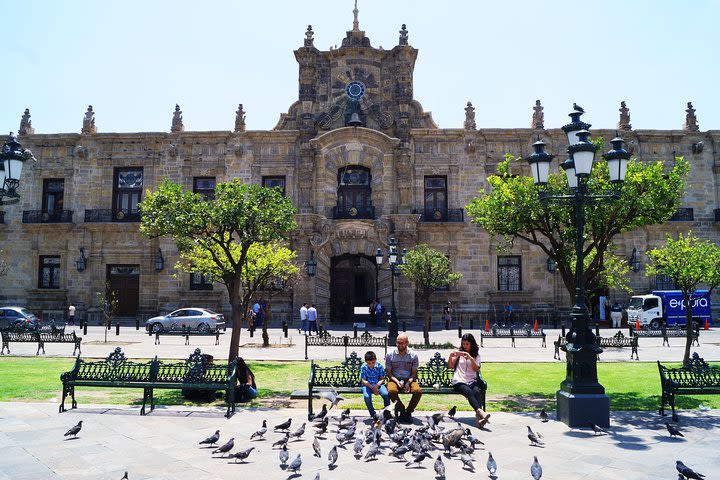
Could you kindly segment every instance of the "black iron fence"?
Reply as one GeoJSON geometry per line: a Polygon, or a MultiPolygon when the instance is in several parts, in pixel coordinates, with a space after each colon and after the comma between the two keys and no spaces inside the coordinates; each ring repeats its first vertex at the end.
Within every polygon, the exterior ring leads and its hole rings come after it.
{"type": "Polygon", "coordinates": [[[420,220],[424,222],[464,222],[464,209],[460,208],[459,209],[437,210],[415,210],[414,213],[422,215],[421,216],[420,220]]]}
{"type": "Polygon", "coordinates": [[[332,213],[333,219],[375,219],[375,206],[356,207],[354,206],[348,208],[344,207],[334,206],[332,213]]]}
{"type": "Polygon", "coordinates": [[[99,223],[122,222],[140,222],[141,216],[139,210],[130,210],[120,209],[116,210],[110,209],[86,209],[84,220],[87,223],[99,223]]]}
{"type": "Polygon", "coordinates": [[[40,223],[72,223],[73,211],[69,210],[43,211],[44,210],[31,210],[23,212],[22,222],[27,224],[40,223]]]}

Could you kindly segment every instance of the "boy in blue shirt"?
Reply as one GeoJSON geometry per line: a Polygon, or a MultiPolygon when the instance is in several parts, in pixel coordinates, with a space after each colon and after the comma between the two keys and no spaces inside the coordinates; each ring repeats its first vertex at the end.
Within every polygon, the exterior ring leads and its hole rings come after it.
{"type": "Polygon", "coordinates": [[[383,366],[377,361],[376,354],[372,351],[367,351],[364,356],[365,362],[361,368],[360,373],[363,395],[365,403],[372,418],[376,418],[376,413],[372,403],[372,394],[378,394],[383,398],[384,408],[390,405],[389,395],[386,386],[384,385],[385,377],[385,372],[383,366]]]}

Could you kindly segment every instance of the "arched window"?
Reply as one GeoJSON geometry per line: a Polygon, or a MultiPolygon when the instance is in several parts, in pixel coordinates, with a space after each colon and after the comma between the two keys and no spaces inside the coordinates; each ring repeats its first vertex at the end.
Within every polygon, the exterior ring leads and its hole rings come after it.
{"type": "Polygon", "coordinates": [[[338,196],[337,205],[334,209],[333,213],[333,217],[337,219],[349,218],[370,219],[374,218],[374,210],[371,199],[371,174],[369,169],[361,166],[346,166],[338,170],[337,183],[338,181],[338,196]]]}

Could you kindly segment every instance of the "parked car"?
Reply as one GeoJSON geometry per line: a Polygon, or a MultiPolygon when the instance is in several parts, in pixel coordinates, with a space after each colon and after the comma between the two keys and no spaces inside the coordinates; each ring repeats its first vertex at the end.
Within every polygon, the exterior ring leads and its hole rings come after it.
{"type": "Polygon", "coordinates": [[[0,307],[0,327],[20,331],[36,331],[42,324],[41,320],[24,307],[8,306],[10,307],[0,307]]]}
{"type": "Polygon", "coordinates": [[[158,333],[170,330],[180,330],[187,328],[203,333],[214,331],[225,327],[225,320],[224,315],[204,308],[182,308],[174,311],[166,315],[151,318],[146,321],[145,328],[150,333],[158,333]]]}

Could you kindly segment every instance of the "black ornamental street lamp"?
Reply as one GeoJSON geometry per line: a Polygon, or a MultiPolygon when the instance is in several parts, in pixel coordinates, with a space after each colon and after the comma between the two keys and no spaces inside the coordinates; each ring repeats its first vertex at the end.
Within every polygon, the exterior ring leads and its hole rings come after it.
{"type": "Polygon", "coordinates": [[[557,418],[572,427],[586,426],[591,422],[600,426],[609,426],[609,399],[597,376],[597,355],[602,352],[596,337],[590,328],[590,317],[585,301],[584,268],[584,241],[585,213],[584,208],[586,204],[618,200],[618,192],[624,181],[629,153],[623,149],[623,140],[617,137],[612,140],[612,149],[602,156],[608,163],[610,181],[615,185],[615,192],[608,195],[592,194],[587,188],[597,148],[588,138],[590,125],[579,120],[585,110],[575,105],[570,115],[572,122],[562,127],[568,138],[567,152],[569,156],[560,166],[566,172],[569,188],[568,195],[552,195],[545,190],[548,180],[550,164],[554,156],[543,151],[545,144],[539,140],[533,145],[535,152],[526,159],[531,167],[535,184],[541,189],[538,193],[539,199],[544,202],[554,201],[570,203],[574,208],[574,224],[576,228],[575,302],[571,315],[571,327],[566,336],[567,343],[563,348],[567,355],[566,377],[557,393],[557,418]]]}
{"type": "Polygon", "coordinates": [[[34,160],[34,158],[29,150],[23,148],[11,131],[7,140],[2,147],[0,154],[0,205],[15,203],[19,201],[18,189],[23,165],[26,160],[34,160]]]}
{"type": "Polygon", "coordinates": [[[311,251],[311,255],[309,260],[305,261],[306,270],[308,277],[312,278],[316,275],[317,263],[317,262],[314,257],[314,251],[311,251]]]}
{"type": "MultiPolygon", "coordinates": [[[[398,255],[398,246],[395,238],[389,238],[389,244],[388,261],[391,274],[391,310],[390,319],[388,322],[388,344],[395,346],[398,333],[398,328],[397,313],[395,301],[395,278],[401,274],[399,266],[403,264],[403,257],[407,252],[404,248],[402,256],[398,255]]],[[[378,296],[378,275],[384,260],[384,255],[381,249],[377,248],[375,256],[376,260],[376,300],[378,296]]]]}

